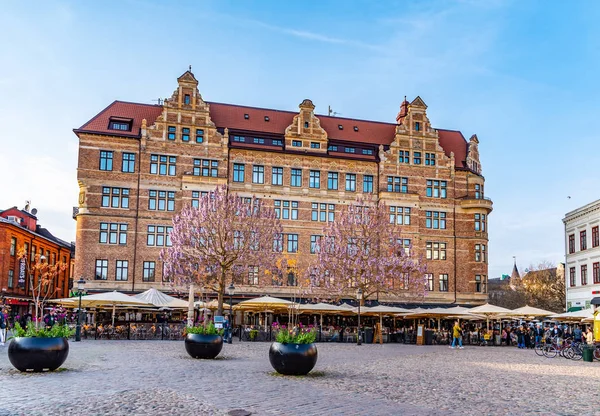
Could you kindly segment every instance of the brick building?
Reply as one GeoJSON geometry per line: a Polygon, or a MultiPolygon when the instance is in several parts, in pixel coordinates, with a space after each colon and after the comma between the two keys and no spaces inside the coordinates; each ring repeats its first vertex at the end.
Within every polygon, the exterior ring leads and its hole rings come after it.
{"type": "MultiPolygon", "coordinates": [[[[203,101],[194,75],[188,70],[178,80],[178,88],[161,106],[115,101],[75,132],[79,138],[78,182],[80,187],[79,206],[76,213],[78,254],[74,272],[94,281],[87,286],[93,290],[119,290],[135,292],[163,285],[158,254],[167,241],[172,215],[186,204],[196,204],[201,195],[223,183],[243,197],[255,196],[274,205],[284,222],[284,250],[304,260],[310,258],[312,245],[326,222],[332,220],[343,205],[366,193],[385,201],[390,209],[390,221],[401,228],[406,243],[428,260],[430,290],[427,303],[480,303],[486,300],[488,230],[487,219],[493,203],[484,196],[484,179],[481,173],[477,138],[474,134],[468,142],[459,131],[433,129],[427,117],[427,107],[421,98],[402,102],[394,123],[389,123],[316,115],[313,103],[306,98],[294,112],[203,101]]],[[[284,296],[294,289],[289,287],[268,287],[254,270],[248,270],[248,278],[236,285],[242,293],[284,296]]]]}
{"type": "MultiPolygon", "coordinates": [[[[31,279],[37,279],[37,276],[27,276],[25,265],[17,257],[18,251],[23,247],[27,252],[27,257],[31,263],[40,260],[54,264],[61,261],[70,265],[74,249],[73,245],[56,237],[37,223],[36,210],[29,211],[14,207],[0,212],[0,287],[5,304],[11,306],[11,312],[15,314],[28,309],[32,302],[31,279]]],[[[67,297],[71,286],[71,268],[69,267],[64,273],[60,273],[53,282],[50,297],[55,298],[67,297]]]]}

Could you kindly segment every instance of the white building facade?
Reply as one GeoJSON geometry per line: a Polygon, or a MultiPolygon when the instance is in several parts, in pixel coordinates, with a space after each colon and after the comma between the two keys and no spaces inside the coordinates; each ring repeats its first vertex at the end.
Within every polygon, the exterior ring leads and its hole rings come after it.
{"type": "Polygon", "coordinates": [[[593,202],[566,214],[563,220],[565,228],[565,255],[566,261],[565,274],[567,310],[577,308],[590,308],[593,298],[600,296],[600,200],[593,202]]]}

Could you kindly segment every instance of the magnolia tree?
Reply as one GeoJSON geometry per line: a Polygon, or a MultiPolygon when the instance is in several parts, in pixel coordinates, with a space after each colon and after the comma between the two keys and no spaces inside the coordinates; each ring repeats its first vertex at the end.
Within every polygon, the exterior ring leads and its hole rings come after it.
{"type": "Polygon", "coordinates": [[[274,270],[280,253],[277,249],[282,243],[282,228],[273,210],[260,204],[260,200],[256,198],[241,198],[235,194],[229,192],[225,185],[201,198],[198,208],[186,207],[173,219],[173,228],[170,234],[171,246],[161,252],[160,258],[164,263],[164,273],[174,284],[188,287],[194,285],[216,292],[218,296],[218,316],[223,314],[223,298],[226,288],[232,281],[233,277],[249,267],[258,267],[264,271],[274,270]]]}
{"type": "Polygon", "coordinates": [[[425,280],[426,264],[412,254],[411,248],[404,245],[398,226],[390,223],[388,209],[385,203],[359,199],[354,203],[349,205],[326,226],[317,248],[318,252],[317,260],[312,266],[310,271],[311,287],[324,289],[332,295],[343,296],[352,296],[360,288],[363,293],[363,301],[377,293],[385,293],[405,296],[409,294],[421,296],[425,294],[425,280]]]}

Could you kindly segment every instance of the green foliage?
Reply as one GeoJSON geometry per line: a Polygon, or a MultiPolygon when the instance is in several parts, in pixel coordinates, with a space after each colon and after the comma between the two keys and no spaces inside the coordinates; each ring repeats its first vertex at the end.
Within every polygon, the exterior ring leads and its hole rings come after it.
{"type": "Polygon", "coordinates": [[[254,329],[252,329],[251,331],[250,329],[249,336],[251,340],[253,340],[257,337],[258,333],[258,330],[254,329]]]}
{"type": "Polygon", "coordinates": [[[299,329],[282,329],[278,332],[276,337],[276,341],[283,344],[309,344],[315,342],[316,336],[316,329],[299,329]]]}
{"type": "Polygon", "coordinates": [[[206,326],[200,325],[202,326],[186,326],[186,333],[189,334],[212,335],[218,335],[223,336],[224,332],[224,329],[217,329],[214,324],[211,320],[206,326]]]}
{"type": "Polygon", "coordinates": [[[14,337],[29,337],[52,338],[68,338],[75,334],[75,329],[72,329],[65,325],[56,324],[49,328],[42,326],[38,329],[31,321],[24,330],[19,323],[15,322],[13,330],[14,337]]]}

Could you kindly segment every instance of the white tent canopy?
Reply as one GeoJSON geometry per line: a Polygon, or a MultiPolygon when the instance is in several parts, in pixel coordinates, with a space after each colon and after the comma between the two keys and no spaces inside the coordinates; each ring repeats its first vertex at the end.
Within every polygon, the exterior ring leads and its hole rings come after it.
{"type": "Polygon", "coordinates": [[[134,297],[158,307],[177,308],[185,309],[188,308],[188,302],[184,300],[173,297],[161,292],[154,288],[152,288],[136,295],[134,297]]]}

